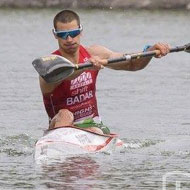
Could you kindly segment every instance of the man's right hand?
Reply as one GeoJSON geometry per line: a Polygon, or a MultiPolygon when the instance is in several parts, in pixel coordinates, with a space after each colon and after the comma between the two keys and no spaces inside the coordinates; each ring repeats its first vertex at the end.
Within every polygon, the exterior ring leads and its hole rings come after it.
{"type": "Polygon", "coordinates": [[[97,56],[94,56],[90,58],[89,61],[89,62],[93,64],[93,65],[92,69],[97,70],[103,69],[105,65],[106,66],[108,64],[106,59],[101,59],[97,56]]]}

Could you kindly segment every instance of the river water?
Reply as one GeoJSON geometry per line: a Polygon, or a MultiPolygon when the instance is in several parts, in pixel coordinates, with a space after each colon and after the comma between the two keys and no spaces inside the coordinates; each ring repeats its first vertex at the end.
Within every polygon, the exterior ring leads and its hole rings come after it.
{"type": "MultiPolygon", "coordinates": [[[[0,54],[1,60],[0,79],[0,168],[0,189],[12,190],[33,189],[43,190],[48,189],[79,189],[83,190],[114,189],[143,189],[150,190],[165,189],[163,184],[165,177],[167,189],[173,190],[177,181],[178,188],[190,189],[190,180],[189,176],[190,168],[190,77],[190,55],[184,52],[171,54],[161,59],[155,59],[143,70],[135,72],[117,71],[106,69],[102,70],[99,76],[97,84],[97,92],[99,111],[105,124],[109,125],[111,130],[119,134],[121,139],[130,146],[124,153],[107,155],[103,154],[75,156],[67,159],[64,163],[57,163],[40,167],[36,166],[33,157],[35,141],[41,137],[48,124],[46,113],[44,109],[38,83],[38,76],[31,64],[36,57],[48,54],[58,47],[51,32],[53,17],[59,10],[34,9],[20,10],[8,9],[4,10],[0,9],[0,54]]],[[[84,27],[82,42],[86,46],[94,44],[103,45],[115,51],[126,52],[140,52],[146,44],[153,44],[158,41],[167,42],[174,46],[188,43],[190,27],[189,22],[190,12],[176,11],[125,11],[103,10],[78,10],[84,27]]]]}

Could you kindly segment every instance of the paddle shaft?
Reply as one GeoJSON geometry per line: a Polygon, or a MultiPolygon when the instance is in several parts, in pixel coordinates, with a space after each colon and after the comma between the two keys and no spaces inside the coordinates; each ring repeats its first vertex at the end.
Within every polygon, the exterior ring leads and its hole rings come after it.
{"type": "MultiPolygon", "coordinates": [[[[63,80],[67,78],[71,75],[77,70],[93,67],[93,63],[87,62],[83,64],[75,64],[71,62],[65,58],[61,56],[55,55],[51,55],[49,56],[41,57],[34,60],[32,63],[34,67],[41,77],[48,83],[55,83],[63,80]]],[[[160,54],[160,50],[155,50],[153,51],[149,51],[131,54],[126,54],[121,57],[110,59],[107,60],[108,65],[109,64],[127,61],[143,58],[148,57],[152,57],[160,54]]],[[[170,48],[170,53],[184,51],[188,53],[190,53],[190,43],[183,46],[179,46],[172,48],[170,48]]]]}
{"type": "MultiPolygon", "coordinates": [[[[128,55],[127,54],[122,57],[115,58],[111,59],[108,59],[107,62],[109,64],[113,63],[122,62],[129,60],[129,61],[132,60],[148,57],[152,57],[157,55],[161,53],[160,52],[159,50],[153,50],[155,51],[150,51],[137,53],[128,55]]],[[[173,47],[175,48],[170,48],[170,52],[169,53],[184,51],[189,50],[189,43],[188,45],[173,47]]],[[[76,70],[92,67],[93,65],[92,63],[88,62],[83,64],[82,64],[75,68],[76,70]]]]}

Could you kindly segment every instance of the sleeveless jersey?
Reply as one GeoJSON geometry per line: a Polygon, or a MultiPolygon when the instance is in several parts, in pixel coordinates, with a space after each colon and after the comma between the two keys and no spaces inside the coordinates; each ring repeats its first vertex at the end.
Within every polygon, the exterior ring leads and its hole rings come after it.
{"type": "MultiPolygon", "coordinates": [[[[96,122],[100,122],[100,120],[97,107],[96,92],[96,79],[98,74],[98,70],[85,70],[84,72],[74,79],[72,80],[64,80],[60,85],[56,87],[52,93],[43,95],[43,99],[46,110],[47,113],[50,119],[50,120],[57,114],[60,109],[67,109],[73,113],[74,117],[74,122],[76,123],[80,123],[85,120],[91,118],[95,119],[96,122]]],[[[89,53],[86,50],[83,46],[80,46],[79,53],[79,64],[82,64],[87,61],[90,57],[89,53]]],[[[57,51],[53,52],[53,54],[60,55],[62,54],[60,53],[58,49],[57,51]]]]}

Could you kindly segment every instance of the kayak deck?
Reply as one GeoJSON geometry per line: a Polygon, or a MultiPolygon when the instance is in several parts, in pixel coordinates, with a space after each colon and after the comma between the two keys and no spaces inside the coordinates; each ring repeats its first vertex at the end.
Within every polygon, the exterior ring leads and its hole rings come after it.
{"type": "Polygon", "coordinates": [[[105,152],[109,152],[109,153],[123,148],[124,144],[121,140],[114,135],[103,135],[97,134],[76,128],[70,127],[66,127],[62,128],[58,128],[54,130],[51,130],[45,135],[38,140],[35,147],[35,161],[43,160],[47,160],[52,158],[55,159],[60,159],[66,156],[71,155],[81,154],[88,153],[105,152]]]}

